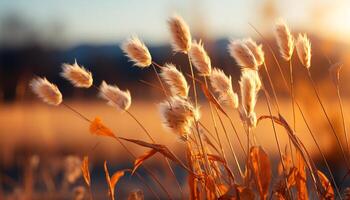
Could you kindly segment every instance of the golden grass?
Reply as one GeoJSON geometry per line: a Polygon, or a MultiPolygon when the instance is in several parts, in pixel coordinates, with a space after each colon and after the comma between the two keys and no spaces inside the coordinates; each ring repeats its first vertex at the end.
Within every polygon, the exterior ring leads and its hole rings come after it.
{"type": "MultiPolygon", "coordinates": [[[[161,119],[150,119],[146,108],[139,109],[131,103],[131,95],[128,90],[122,91],[116,86],[108,85],[103,81],[100,88],[94,85],[97,93],[111,105],[121,111],[111,116],[96,117],[92,121],[92,116],[108,114],[99,110],[94,114],[87,113],[93,111],[90,103],[87,111],[62,101],[58,88],[44,79],[34,79],[31,85],[34,92],[45,102],[52,105],[62,105],[81,119],[92,135],[107,138],[123,148],[117,152],[125,152],[132,166],[119,170],[110,177],[106,159],[104,165],[105,176],[109,191],[109,199],[114,200],[117,182],[130,171],[157,199],[165,197],[169,199],[174,198],[169,189],[146,163],[154,158],[157,153],[166,163],[164,170],[171,175],[182,199],[267,199],[271,198],[282,199],[306,199],[310,198],[327,199],[341,198],[340,190],[343,183],[336,182],[325,153],[325,146],[320,137],[316,137],[309,124],[314,124],[315,119],[309,120],[295,95],[292,63],[293,39],[288,28],[284,23],[276,25],[276,38],[283,58],[290,62],[290,84],[288,84],[274,53],[270,45],[264,40],[275,60],[285,84],[285,89],[290,92],[288,99],[281,102],[276,93],[274,80],[270,75],[270,69],[266,63],[263,45],[249,39],[231,41],[228,47],[230,54],[241,68],[241,76],[238,83],[240,92],[233,91],[231,78],[220,71],[211,69],[211,61],[201,42],[192,42],[188,25],[181,17],[175,16],[168,21],[173,43],[174,50],[186,54],[191,75],[183,74],[173,65],[166,64],[165,67],[155,62],[147,48],[140,40],[134,38],[123,45],[124,50],[129,58],[139,67],[146,67],[152,64],[165,100],[158,100],[161,119]],[[326,167],[329,178],[317,168],[312,156],[314,152],[319,153],[326,167]],[[182,187],[173,169],[173,164],[179,167],[188,175],[188,182],[182,187]],[[237,94],[241,94],[237,100],[231,99],[233,106],[224,108],[223,96],[237,94]],[[275,170],[272,166],[271,158],[274,154],[279,157],[277,175],[272,176],[275,170]],[[192,81],[193,94],[189,96],[186,76],[192,81]],[[288,114],[288,107],[279,105],[292,101],[292,118],[288,114]],[[163,123],[176,137],[161,129],[153,130],[163,123]],[[137,172],[142,168],[150,179],[146,181],[137,172]],[[137,156],[134,146],[148,149],[142,151],[141,156],[137,156]],[[269,84],[264,83],[261,70],[265,70],[269,84]],[[199,91],[207,98],[201,102],[198,98],[199,91]],[[265,86],[269,85],[273,94],[274,102],[265,86]],[[155,187],[164,194],[160,196],[154,191],[155,187]],[[199,73],[194,74],[192,62],[199,73]],[[212,83],[213,88],[209,87],[207,76],[212,83]],[[307,133],[312,139],[303,140],[307,133]],[[259,93],[263,93],[264,99],[258,98],[259,93]],[[168,84],[170,92],[164,87],[164,83],[168,84]],[[287,140],[290,150],[281,150],[287,147],[287,140]],[[317,151],[310,148],[315,144],[317,151]],[[129,126],[136,128],[133,133],[129,126]],[[169,137],[170,145],[164,138],[169,137]],[[155,66],[161,70],[160,76],[155,66]],[[183,193],[183,188],[187,188],[187,193],[183,193]],[[125,118],[132,121],[124,123],[125,118]],[[269,138],[269,144],[263,143],[269,138]],[[212,90],[216,92],[217,97],[213,94],[212,90]],[[293,105],[298,107],[298,113],[293,105]],[[156,184],[151,186],[151,180],[156,184]],[[305,124],[306,128],[300,128],[305,124]],[[263,69],[258,68],[263,65],[263,69]],[[44,91],[39,89],[44,87],[44,91]]],[[[340,149],[346,168],[350,170],[348,161],[341,137],[348,141],[341,97],[339,90],[339,71],[336,76],[337,80],[336,85],[344,130],[341,134],[331,119],[310,72],[311,62],[311,44],[306,34],[299,34],[295,47],[301,64],[305,67],[317,100],[336,141],[335,145],[340,149]]],[[[69,170],[65,173],[68,183],[73,183],[81,174],[79,167],[77,174],[76,163],[82,162],[73,156],[66,164],[69,170]]],[[[85,157],[81,168],[92,199],[91,184],[88,157],[85,157]]],[[[77,71],[90,77],[92,85],[92,75],[79,66],[77,71]]],[[[63,76],[77,86],[76,80],[69,76],[63,76]]],[[[68,122],[65,117],[63,123],[68,122]]]]}

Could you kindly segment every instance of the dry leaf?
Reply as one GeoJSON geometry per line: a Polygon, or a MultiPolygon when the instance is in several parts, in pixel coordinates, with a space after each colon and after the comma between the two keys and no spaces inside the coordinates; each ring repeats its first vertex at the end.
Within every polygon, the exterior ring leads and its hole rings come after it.
{"type": "Polygon", "coordinates": [[[260,194],[260,198],[262,199],[266,199],[268,194],[269,187],[271,179],[271,170],[270,161],[268,156],[260,146],[253,146],[250,151],[250,164],[255,177],[256,177],[257,185],[260,194]]]}
{"type": "Polygon", "coordinates": [[[127,169],[125,170],[120,170],[116,172],[110,178],[109,172],[107,166],[107,161],[105,161],[104,164],[104,168],[106,179],[108,185],[110,198],[112,200],[116,199],[114,197],[114,195],[115,187],[120,178],[124,175],[126,171],[131,171],[127,169]]]}
{"type": "Polygon", "coordinates": [[[141,146],[150,148],[160,153],[164,156],[168,158],[174,162],[178,164],[188,172],[193,175],[197,177],[198,177],[195,173],[184,164],[182,164],[184,163],[164,145],[152,143],[149,143],[144,141],[119,137],[119,139],[120,139],[137,144],[141,146]]]}
{"type": "Polygon", "coordinates": [[[299,151],[296,151],[296,166],[298,170],[297,176],[296,179],[296,186],[298,195],[298,199],[303,200],[304,200],[308,199],[308,195],[306,182],[307,178],[305,168],[305,163],[299,151]]]}
{"type": "Polygon", "coordinates": [[[279,113],[278,117],[272,116],[267,116],[267,115],[259,117],[258,122],[259,122],[264,119],[271,119],[275,122],[283,127],[286,131],[293,144],[296,148],[296,150],[300,152],[300,154],[304,161],[307,167],[312,175],[314,183],[316,184],[317,188],[321,189],[323,188],[323,184],[319,178],[318,179],[319,176],[317,172],[318,171],[315,164],[308,153],[308,152],[305,146],[302,142],[293,131],[292,129],[285,119],[279,113]]]}
{"type": "Polygon", "coordinates": [[[157,153],[157,151],[153,149],[150,149],[152,150],[146,152],[146,153],[139,157],[134,161],[134,167],[132,171],[132,174],[136,171],[139,166],[146,160],[151,157],[156,153],[157,153]]]}
{"type": "Polygon", "coordinates": [[[102,120],[98,117],[94,117],[96,118],[91,122],[90,127],[90,133],[93,134],[101,136],[107,136],[111,137],[116,138],[116,137],[112,131],[107,127],[103,124],[102,120]]]}
{"type": "Polygon", "coordinates": [[[328,179],[322,172],[318,170],[317,172],[321,181],[322,185],[324,189],[324,194],[322,194],[324,198],[324,199],[331,200],[335,199],[334,192],[334,191],[331,184],[328,179]]]}
{"type": "Polygon", "coordinates": [[[89,165],[88,156],[84,156],[81,168],[83,175],[85,183],[90,187],[91,179],[90,181],[89,165]]]}

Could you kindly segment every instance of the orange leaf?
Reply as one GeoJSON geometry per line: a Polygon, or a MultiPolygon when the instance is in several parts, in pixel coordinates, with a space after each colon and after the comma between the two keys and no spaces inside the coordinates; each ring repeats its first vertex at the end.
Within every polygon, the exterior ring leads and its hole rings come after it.
{"type": "Polygon", "coordinates": [[[335,199],[334,196],[335,198],[334,193],[334,191],[331,184],[328,179],[321,171],[317,170],[317,172],[319,176],[321,182],[324,189],[324,194],[321,195],[323,195],[325,199],[335,199]]]}
{"type": "Polygon", "coordinates": [[[178,164],[184,169],[191,174],[197,177],[197,175],[190,169],[173,153],[164,145],[152,143],[150,143],[143,141],[139,140],[131,139],[120,137],[118,137],[119,139],[134,143],[135,144],[145,147],[150,148],[160,153],[164,156],[168,158],[174,162],[178,164]]]}
{"type": "Polygon", "coordinates": [[[256,178],[257,184],[261,199],[266,199],[268,194],[269,187],[271,179],[271,170],[270,161],[268,156],[264,150],[259,146],[253,146],[250,151],[250,162],[252,170],[256,178]]]}
{"type": "Polygon", "coordinates": [[[104,164],[104,168],[106,179],[108,185],[110,198],[112,200],[116,199],[114,197],[114,195],[115,187],[117,183],[122,176],[124,176],[125,172],[130,170],[122,170],[115,172],[110,178],[109,172],[107,166],[107,161],[105,161],[104,164]]]}
{"type": "Polygon", "coordinates": [[[86,184],[90,187],[90,180],[89,165],[88,156],[84,156],[81,168],[82,170],[83,176],[86,184]]]}
{"type": "Polygon", "coordinates": [[[148,151],[144,154],[135,160],[134,165],[134,169],[133,167],[132,174],[133,174],[142,163],[146,160],[151,157],[156,153],[157,153],[157,151],[153,149],[149,151],[148,151]]]}
{"type": "Polygon", "coordinates": [[[298,174],[296,178],[296,186],[298,194],[298,199],[303,200],[304,200],[308,199],[308,195],[306,182],[307,178],[305,170],[305,163],[299,151],[296,151],[296,162],[297,160],[296,166],[298,170],[298,174]]]}
{"type": "Polygon", "coordinates": [[[107,136],[111,137],[116,138],[116,137],[112,131],[107,127],[103,124],[102,120],[98,117],[97,117],[91,122],[90,126],[90,130],[91,134],[93,134],[101,136],[107,136]]]}

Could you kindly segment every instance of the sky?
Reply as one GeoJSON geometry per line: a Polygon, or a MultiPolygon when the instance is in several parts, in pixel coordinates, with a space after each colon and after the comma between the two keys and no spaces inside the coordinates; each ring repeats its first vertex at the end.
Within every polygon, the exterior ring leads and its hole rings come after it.
{"type": "Polygon", "coordinates": [[[46,37],[47,41],[57,41],[56,45],[71,46],[83,43],[108,43],[122,40],[131,35],[138,35],[147,42],[158,44],[167,42],[169,35],[166,22],[167,18],[175,13],[181,14],[194,30],[205,32],[208,37],[216,38],[238,36],[252,34],[252,30],[247,23],[252,23],[263,30],[272,30],[272,20],[278,17],[284,18],[292,27],[343,37],[350,35],[350,1],[346,0],[284,0],[280,1],[275,0],[158,0],[58,0],[0,0],[0,23],[10,16],[15,16],[26,22],[30,28],[35,30],[33,34],[42,39],[46,37]]]}

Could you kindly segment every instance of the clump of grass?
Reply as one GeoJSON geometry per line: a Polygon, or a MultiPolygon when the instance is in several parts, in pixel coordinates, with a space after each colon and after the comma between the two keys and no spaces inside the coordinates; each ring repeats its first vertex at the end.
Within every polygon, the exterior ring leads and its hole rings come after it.
{"type": "MultiPolygon", "coordinates": [[[[140,127],[150,141],[121,137],[112,130],[98,117],[92,120],[70,106],[62,102],[62,95],[57,87],[44,78],[35,78],[31,81],[30,85],[34,93],[46,103],[57,106],[62,104],[88,122],[91,133],[100,136],[106,136],[118,142],[127,152],[134,163],[129,168],[121,169],[110,176],[106,161],[104,165],[109,198],[115,200],[115,188],[120,179],[127,174],[136,175],[154,197],[160,199],[159,195],[137,172],[142,165],[147,173],[162,191],[168,199],[175,199],[150,168],[146,167],[144,163],[156,154],[161,154],[175,179],[182,198],[186,198],[169,161],[178,165],[188,173],[187,196],[191,199],[266,199],[274,198],[281,199],[306,199],[310,198],[327,199],[334,199],[336,195],[341,198],[339,191],[327,161],[307,122],[306,124],[324,160],[331,177],[331,181],[320,171],[316,167],[307,149],[295,133],[295,123],[294,102],[298,107],[306,123],[305,117],[298,103],[294,98],[293,85],[293,76],[291,62],[294,49],[294,40],[285,22],[281,21],[275,24],[275,34],[280,53],[283,59],[290,62],[290,83],[293,106],[293,116],[294,129],[292,129],[281,113],[273,81],[267,68],[263,46],[252,39],[232,40],[228,46],[229,53],[241,68],[241,76],[239,82],[239,92],[233,91],[231,75],[226,75],[220,68],[213,68],[209,55],[206,51],[202,42],[192,41],[189,27],[181,17],[175,16],[169,19],[168,23],[172,39],[173,50],[187,55],[191,74],[187,76],[177,69],[176,65],[168,63],[161,65],[152,60],[152,56],[145,44],[138,37],[133,37],[125,42],[122,46],[124,52],[137,67],[144,68],[152,65],[153,70],[164,93],[164,98],[159,105],[162,124],[179,138],[185,150],[186,164],[166,146],[154,140],[152,134],[131,110],[131,95],[129,90],[121,90],[117,85],[110,85],[103,81],[99,87],[93,85],[92,74],[76,62],[72,65],[63,63],[61,75],[77,88],[95,88],[100,96],[110,105],[128,114],[140,127]],[[270,119],[280,159],[277,175],[274,177],[269,156],[256,138],[255,134],[260,131],[258,127],[260,122],[266,119],[270,119]],[[211,122],[215,130],[215,137],[202,121],[205,116],[200,116],[200,108],[206,106],[205,102],[199,105],[196,84],[200,85],[211,111],[211,122]],[[231,116],[226,112],[229,108],[233,109],[236,113],[240,115],[246,136],[247,145],[244,147],[233,124],[231,116]],[[245,158],[243,171],[236,154],[236,149],[231,143],[231,138],[227,126],[222,116],[226,117],[230,122],[245,158]],[[286,151],[283,155],[276,128],[278,124],[285,129],[290,141],[290,156],[286,151]],[[224,140],[220,136],[220,132],[217,120],[222,129],[239,173],[240,179],[235,176],[236,172],[229,163],[223,146],[224,140]],[[263,66],[273,93],[277,110],[277,115],[273,115],[270,93],[266,90],[259,67],[263,66]],[[264,93],[268,114],[259,113],[255,110],[260,90],[264,93]],[[150,149],[139,157],[131,152],[125,142],[132,143],[150,149]],[[186,77],[191,78],[194,95],[190,95],[186,77]],[[196,77],[192,67],[192,63],[198,72],[196,77]]],[[[328,117],[309,70],[311,66],[311,44],[306,35],[299,34],[295,47],[300,61],[307,70],[324,113],[328,117]]],[[[90,173],[88,157],[84,157],[81,163],[82,174],[92,200],[90,173]]],[[[333,66],[331,71],[334,82],[337,87],[339,101],[341,106],[339,90],[339,67],[333,66]]],[[[130,192],[129,199],[145,198],[142,191],[130,192]]],[[[345,137],[347,138],[343,109],[341,105],[345,137]]],[[[336,138],[344,156],[345,155],[338,137],[336,138]]],[[[76,168],[73,169],[74,179],[77,178],[76,168]]],[[[332,125],[329,121],[333,131],[336,136],[332,125]]]]}

